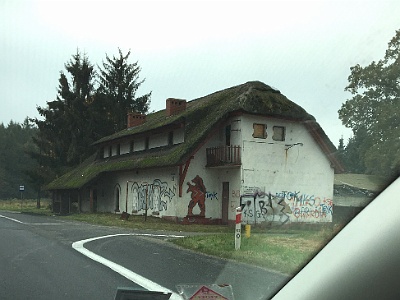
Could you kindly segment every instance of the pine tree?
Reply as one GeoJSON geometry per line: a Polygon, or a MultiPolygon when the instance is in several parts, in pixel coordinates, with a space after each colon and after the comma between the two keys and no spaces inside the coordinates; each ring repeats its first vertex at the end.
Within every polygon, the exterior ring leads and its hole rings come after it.
{"type": "Polygon", "coordinates": [[[100,66],[98,97],[102,97],[106,100],[107,106],[111,109],[110,113],[111,121],[114,125],[114,130],[119,131],[126,128],[127,118],[127,111],[135,111],[141,113],[145,113],[149,110],[151,92],[136,98],[136,92],[144,80],[139,80],[139,74],[141,70],[137,62],[133,63],[129,63],[128,60],[131,52],[129,51],[125,56],[119,48],[119,57],[113,56],[111,59],[107,54],[102,69],[100,66]]]}
{"type": "Polygon", "coordinates": [[[58,94],[56,100],[47,102],[47,107],[37,107],[38,112],[43,118],[43,120],[37,118],[32,119],[39,129],[39,134],[33,139],[39,150],[37,153],[32,153],[36,160],[41,162],[43,174],[43,181],[46,182],[52,178],[63,173],[66,167],[73,166],[81,162],[92,153],[91,145],[94,141],[92,132],[95,125],[90,117],[88,107],[94,94],[94,81],[95,71],[87,56],[78,51],[65,65],[68,76],[60,71],[58,94]]]}

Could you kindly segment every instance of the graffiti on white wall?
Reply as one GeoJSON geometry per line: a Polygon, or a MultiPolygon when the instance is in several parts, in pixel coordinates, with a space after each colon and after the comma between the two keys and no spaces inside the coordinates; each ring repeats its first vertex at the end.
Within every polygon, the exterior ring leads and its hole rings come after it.
{"type": "Polygon", "coordinates": [[[282,224],[288,222],[290,218],[289,215],[291,211],[288,205],[283,198],[278,197],[270,193],[266,193],[261,189],[257,187],[246,187],[244,190],[244,194],[242,194],[240,198],[240,202],[242,209],[242,223],[249,223],[276,222],[282,224]]]}
{"type": "Polygon", "coordinates": [[[258,187],[243,187],[243,193],[240,198],[240,202],[242,209],[242,223],[248,224],[267,222],[272,222],[280,224],[284,224],[290,221],[295,222],[329,222],[332,220],[333,208],[333,202],[330,198],[316,196],[312,194],[301,193],[300,191],[291,192],[287,191],[282,191],[275,193],[267,193],[262,189],[258,187]]]}
{"type": "Polygon", "coordinates": [[[136,213],[146,209],[146,201],[147,203],[147,209],[155,212],[166,211],[168,208],[168,203],[172,201],[176,194],[176,186],[169,187],[168,183],[164,182],[159,179],[155,179],[152,183],[141,182],[143,183],[133,182],[131,187],[132,201],[132,212],[136,213]]]}
{"type": "Polygon", "coordinates": [[[297,220],[302,221],[323,219],[325,221],[330,221],[333,213],[333,201],[329,198],[316,196],[312,194],[302,193],[299,191],[282,191],[276,194],[277,196],[286,200],[291,208],[293,215],[297,220]]]}

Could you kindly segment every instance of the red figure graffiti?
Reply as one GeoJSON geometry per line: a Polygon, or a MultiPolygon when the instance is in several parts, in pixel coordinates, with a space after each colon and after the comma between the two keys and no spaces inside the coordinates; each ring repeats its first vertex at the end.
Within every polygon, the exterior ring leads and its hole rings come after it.
{"type": "Polygon", "coordinates": [[[187,182],[188,186],[187,193],[191,192],[191,201],[189,202],[188,209],[188,216],[193,216],[193,209],[196,205],[197,204],[199,206],[200,210],[200,216],[205,216],[205,207],[206,189],[203,182],[202,178],[197,175],[192,181],[194,185],[189,182],[187,182]]]}

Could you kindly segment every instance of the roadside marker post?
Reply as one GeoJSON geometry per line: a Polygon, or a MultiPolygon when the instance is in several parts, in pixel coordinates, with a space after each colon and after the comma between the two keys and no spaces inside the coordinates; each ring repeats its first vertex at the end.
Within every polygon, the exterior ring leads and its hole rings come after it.
{"type": "Polygon", "coordinates": [[[22,210],[23,200],[23,192],[25,191],[25,187],[24,185],[20,185],[19,188],[20,193],[21,197],[21,208],[22,210]]]}
{"type": "Polygon", "coordinates": [[[235,250],[239,250],[240,249],[241,239],[241,218],[242,214],[241,207],[237,207],[239,208],[236,208],[236,217],[235,234],[235,250]]]}

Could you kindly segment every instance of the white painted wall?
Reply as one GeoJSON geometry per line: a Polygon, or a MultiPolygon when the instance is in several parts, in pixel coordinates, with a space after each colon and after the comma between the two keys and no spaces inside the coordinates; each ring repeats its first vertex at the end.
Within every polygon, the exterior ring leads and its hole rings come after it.
{"type": "Polygon", "coordinates": [[[97,210],[100,212],[114,212],[116,205],[116,191],[119,190],[119,212],[127,211],[128,213],[142,215],[145,213],[146,203],[146,193],[147,195],[147,204],[148,208],[147,215],[162,216],[175,216],[176,206],[178,197],[177,186],[177,180],[176,168],[169,168],[167,169],[161,169],[156,171],[152,170],[143,170],[128,172],[113,173],[103,176],[97,183],[97,210]]]}
{"type": "Polygon", "coordinates": [[[332,220],[333,179],[334,171],[325,155],[303,125],[298,123],[263,117],[252,117],[247,115],[242,117],[242,180],[241,195],[249,194],[260,191],[256,199],[248,196],[242,198],[244,203],[250,200],[252,204],[244,208],[243,221],[251,223],[264,221],[295,222],[328,222],[332,220]],[[266,139],[252,138],[253,128],[253,123],[266,123],[268,135],[266,139]],[[272,141],[272,126],[285,126],[286,130],[285,141],[272,141]],[[268,199],[263,193],[272,194],[272,199],[268,199]]]}

